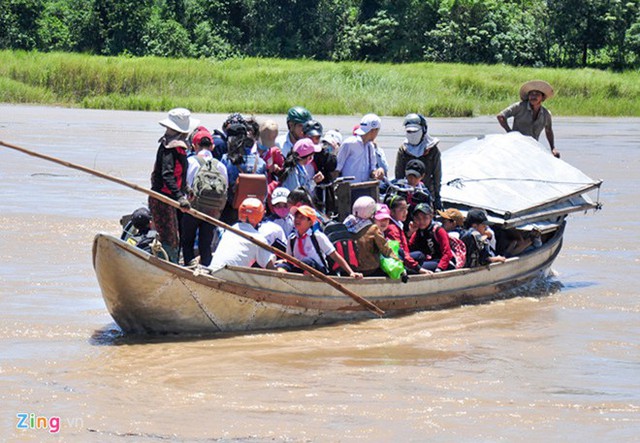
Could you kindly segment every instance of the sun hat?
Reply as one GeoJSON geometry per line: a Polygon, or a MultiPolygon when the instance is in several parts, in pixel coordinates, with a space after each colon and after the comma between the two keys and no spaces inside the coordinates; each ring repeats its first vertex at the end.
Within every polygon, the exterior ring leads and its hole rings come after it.
{"type": "Polygon", "coordinates": [[[200,124],[200,120],[191,118],[191,113],[188,109],[182,108],[174,108],[169,111],[167,118],[159,121],[160,125],[178,132],[180,133],[187,134],[193,131],[200,124]]]}
{"type": "Polygon", "coordinates": [[[360,120],[359,128],[354,131],[355,134],[361,136],[366,134],[373,129],[379,129],[381,126],[381,119],[375,114],[367,114],[360,120]]]}
{"type": "Polygon", "coordinates": [[[304,216],[310,219],[313,225],[317,220],[317,216],[316,211],[311,207],[306,205],[302,205],[300,206],[296,206],[292,207],[291,212],[294,215],[298,212],[302,214],[304,216]]]}
{"type": "Polygon", "coordinates": [[[321,146],[316,146],[310,138],[302,138],[295,143],[293,150],[300,157],[306,157],[311,154],[315,152],[319,152],[321,150],[321,146]]]}
{"type": "Polygon", "coordinates": [[[290,193],[290,190],[286,188],[282,187],[278,187],[273,190],[273,191],[271,195],[271,205],[275,205],[279,203],[286,203],[288,197],[290,193]]]}
{"type": "Polygon", "coordinates": [[[530,91],[540,91],[545,95],[545,99],[548,99],[554,96],[554,91],[551,85],[545,81],[541,80],[533,80],[525,83],[521,86],[520,91],[520,97],[523,101],[527,100],[530,91]]]}
{"type": "Polygon", "coordinates": [[[482,209],[474,208],[469,210],[467,214],[466,221],[469,226],[473,224],[489,224],[486,212],[482,209]]]}
{"type": "Polygon", "coordinates": [[[454,221],[457,226],[462,226],[464,222],[464,217],[461,212],[457,209],[453,208],[449,208],[443,211],[441,210],[436,211],[442,218],[454,221]]]}
{"type": "Polygon", "coordinates": [[[414,175],[420,177],[425,174],[426,168],[424,164],[421,160],[417,159],[412,159],[406,164],[405,169],[405,175],[414,175]]]}
{"type": "Polygon", "coordinates": [[[391,219],[391,213],[389,207],[385,204],[379,204],[376,213],[374,217],[377,220],[391,219]]]}

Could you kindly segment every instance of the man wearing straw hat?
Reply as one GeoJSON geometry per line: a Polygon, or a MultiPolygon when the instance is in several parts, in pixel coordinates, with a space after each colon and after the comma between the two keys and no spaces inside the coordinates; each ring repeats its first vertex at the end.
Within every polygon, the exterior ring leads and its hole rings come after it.
{"type": "MultiPolygon", "coordinates": [[[[151,178],[151,189],[167,196],[177,201],[184,210],[190,209],[190,205],[187,195],[187,182],[186,178],[188,165],[186,152],[188,148],[186,141],[189,134],[199,125],[200,121],[192,118],[189,110],[182,108],[171,109],[167,117],[158,123],[166,129],[160,141],[151,178]]],[[[162,244],[171,262],[178,263],[180,246],[179,233],[179,215],[176,209],[150,196],[149,201],[149,208],[162,244]]]]}
{"type": "Polygon", "coordinates": [[[532,80],[523,84],[520,89],[520,97],[522,101],[513,104],[498,114],[497,118],[501,126],[508,132],[517,131],[525,135],[530,136],[538,140],[543,128],[553,155],[558,158],[560,157],[559,151],[555,147],[551,113],[541,104],[547,99],[553,97],[554,93],[553,89],[549,83],[541,80],[532,80]],[[513,116],[513,124],[510,128],[507,119],[513,116]]]}

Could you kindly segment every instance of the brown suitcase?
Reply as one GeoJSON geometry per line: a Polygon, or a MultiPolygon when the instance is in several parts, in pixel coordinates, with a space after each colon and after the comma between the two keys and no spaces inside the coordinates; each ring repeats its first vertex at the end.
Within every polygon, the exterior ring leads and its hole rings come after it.
{"type": "Polygon", "coordinates": [[[241,173],[239,175],[235,190],[234,200],[232,204],[233,208],[237,210],[244,199],[250,197],[255,197],[264,203],[266,199],[268,191],[267,190],[267,177],[263,174],[249,174],[241,173]]]}

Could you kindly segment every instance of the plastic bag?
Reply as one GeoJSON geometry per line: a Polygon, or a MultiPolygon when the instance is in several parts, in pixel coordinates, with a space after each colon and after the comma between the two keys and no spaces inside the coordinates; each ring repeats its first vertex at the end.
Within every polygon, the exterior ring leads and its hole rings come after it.
{"type": "MultiPolygon", "coordinates": [[[[405,274],[405,270],[403,262],[394,258],[385,256],[381,254],[380,257],[380,267],[391,279],[398,280],[402,278],[403,274],[405,274]]],[[[399,241],[395,240],[389,240],[388,244],[397,256],[399,255],[399,241]]]]}

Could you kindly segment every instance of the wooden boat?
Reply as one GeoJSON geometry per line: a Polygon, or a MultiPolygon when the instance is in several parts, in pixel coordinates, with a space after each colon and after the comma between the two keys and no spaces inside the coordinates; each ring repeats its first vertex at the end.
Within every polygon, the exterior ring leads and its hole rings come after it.
{"type": "MultiPolygon", "coordinates": [[[[508,134],[492,140],[492,136],[476,140],[480,145],[495,146],[505,142],[497,156],[491,156],[476,144],[455,147],[443,154],[443,169],[453,171],[443,178],[443,200],[446,206],[457,206],[463,211],[473,206],[484,207],[498,226],[523,230],[538,229],[543,232],[544,243],[538,248],[502,263],[470,269],[462,269],[434,274],[411,276],[408,283],[377,277],[360,280],[336,277],[339,283],[383,309],[386,316],[395,316],[422,310],[438,309],[528,294],[532,287],[546,279],[555,258],[560,252],[567,213],[598,207],[583,193],[600,185],[561,160],[555,159],[531,138],[508,134]],[[476,172],[460,169],[460,160],[475,156],[508,162],[525,155],[524,169],[509,169],[510,176],[482,178],[476,172]],[[541,174],[549,174],[549,168],[562,179],[548,183],[548,177],[537,178],[531,177],[532,165],[539,163],[541,174]],[[536,197],[532,199],[518,197],[523,187],[532,186],[536,197]],[[500,192],[488,192],[477,184],[483,182],[500,192]],[[508,200],[506,207],[498,205],[495,196],[508,200]],[[516,180],[515,187],[496,184],[516,180]],[[467,192],[459,192],[466,184],[467,192]]],[[[371,319],[375,315],[333,287],[311,277],[253,268],[228,267],[209,272],[195,271],[161,260],[109,234],[97,234],[93,247],[93,263],[107,308],[124,333],[198,333],[237,332],[307,327],[335,322],[371,319]]],[[[489,173],[491,164],[479,167],[480,174],[489,173]]]]}

